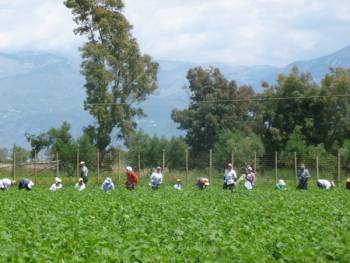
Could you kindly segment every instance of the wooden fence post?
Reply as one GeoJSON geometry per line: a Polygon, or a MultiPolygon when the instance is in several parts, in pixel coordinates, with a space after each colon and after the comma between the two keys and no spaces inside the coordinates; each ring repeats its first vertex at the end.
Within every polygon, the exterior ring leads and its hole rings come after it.
{"type": "Polygon", "coordinates": [[[232,149],[231,154],[231,163],[233,166],[234,168],[234,152],[232,149]]]}
{"type": "Polygon", "coordinates": [[[138,173],[140,177],[141,175],[141,155],[139,151],[138,153],[138,173]]]}
{"type": "Polygon", "coordinates": [[[100,152],[101,151],[97,150],[97,181],[98,185],[100,181],[100,152]]]}
{"type": "Polygon", "coordinates": [[[15,144],[13,147],[12,159],[13,157],[12,164],[12,177],[15,182],[16,174],[16,157],[15,148],[15,144]]]}
{"type": "Polygon", "coordinates": [[[80,154],[78,149],[76,159],[76,175],[78,179],[80,176],[80,154]]]}
{"type": "Polygon", "coordinates": [[[298,180],[297,167],[297,154],[298,153],[294,152],[294,171],[295,175],[296,185],[298,184],[298,180]]]}
{"type": "Polygon", "coordinates": [[[56,154],[56,177],[59,177],[60,176],[59,165],[59,155],[57,151],[56,154]]]}
{"type": "Polygon", "coordinates": [[[209,180],[211,184],[213,184],[212,179],[212,160],[213,162],[212,157],[212,149],[210,149],[209,154],[209,180]]]}
{"type": "Polygon", "coordinates": [[[337,177],[338,185],[340,185],[341,181],[341,157],[339,149],[338,152],[338,166],[337,164],[338,168],[338,174],[337,172],[338,176],[337,177]]]}
{"type": "Polygon", "coordinates": [[[118,183],[120,186],[121,182],[121,151],[119,148],[118,155],[118,183]]]}
{"type": "Polygon", "coordinates": [[[189,169],[189,151],[190,150],[186,149],[185,154],[185,161],[186,177],[186,185],[188,185],[188,181],[189,169]]]}
{"type": "Polygon", "coordinates": [[[317,153],[316,160],[316,172],[317,180],[319,180],[319,156],[317,153]]]}
{"type": "Polygon", "coordinates": [[[255,150],[254,155],[254,171],[256,175],[257,172],[257,154],[255,150]]]}
{"type": "Polygon", "coordinates": [[[34,155],[34,171],[35,183],[37,186],[37,154],[35,150],[34,155]]]}
{"type": "Polygon", "coordinates": [[[276,185],[278,181],[278,154],[279,153],[275,152],[275,175],[276,185]]]}

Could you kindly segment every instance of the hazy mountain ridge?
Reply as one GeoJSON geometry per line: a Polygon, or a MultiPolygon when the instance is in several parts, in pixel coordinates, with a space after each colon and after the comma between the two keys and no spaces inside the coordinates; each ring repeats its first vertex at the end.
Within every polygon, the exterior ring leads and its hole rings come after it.
{"type": "MultiPolygon", "coordinates": [[[[72,59],[42,52],[22,52],[13,54],[0,53],[0,146],[9,146],[15,143],[25,145],[24,133],[36,133],[60,125],[64,120],[71,123],[74,136],[79,135],[82,127],[93,121],[89,115],[83,111],[83,102],[85,94],[83,88],[84,80],[80,73],[79,62],[72,59]]],[[[181,133],[170,119],[171,109],[176,108],[184,108],[188,103],[188,95],[184,88],[187,84],[186,79],[187,70],[200,65],[195,63],[171,61],[160,61],[159,84],[159,90],[141,105],[148,114],[148,118],[139,121],[139,125],[148,132],[168,136],[177,135],[181,133]]],[[[350,67],[350,46],[330,55],[306,61],[293,62],[285,67],[279,68],[268,66],[234,66],[217,63],[209,64],[201,64],[202,67],[217,66],[228,79],[235,79],[239,86],[245,84],[253,86],[255,90],[260,91],[262,81],[274,82],[278,74],[289,72],[293,66],[297,66],[300,70],[310,72],[318,82],[328,72],[330,67],[350,67]]]]}

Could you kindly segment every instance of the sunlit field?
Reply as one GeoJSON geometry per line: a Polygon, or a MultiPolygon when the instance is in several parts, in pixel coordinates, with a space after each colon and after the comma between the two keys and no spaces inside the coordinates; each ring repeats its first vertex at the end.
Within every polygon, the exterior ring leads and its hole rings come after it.
{"type": "Polygon", "coordinates": [[[70,185],[60,192],[51,193],[46,186],[35,186],[32,192],[19,191],[15,188],[0,193],[2,208],[0,220],[0,257],[2,262],[271,262],[275,261],[284,262],[349,262],[350,254],[350,192],[343,187],[329,191],[318,190],[313,182],[309,191],[296,191],[291,181],[288,191],[281,192],[275,191],[272,181],[260,180],[254,190],[248,193],[241,184],[235,192],[223,191],[219,180],[203,192],[188,184],[181,193],[174,190],[170,182],[158,191],[150,190],[145,179],[135,192],[128,192],[121,185],[112,193],[103,193],[96,184],[91,183],[84,192],[78,192],[70,185]]]}

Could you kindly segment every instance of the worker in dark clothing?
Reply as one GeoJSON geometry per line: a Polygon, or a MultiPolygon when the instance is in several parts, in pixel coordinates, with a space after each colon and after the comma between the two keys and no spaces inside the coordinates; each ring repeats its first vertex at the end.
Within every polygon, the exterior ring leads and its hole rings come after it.
{"type": "Polygon", "coordinates": [[[300,167],[300,168],[298,176],[299,180],[299,185],[298,183],[297,189],[301,189],[306,190],[308,189],[308,181],[310,177],[311,177],[309,172],[306,168],[304,164],[303,163],[300,167]]]}

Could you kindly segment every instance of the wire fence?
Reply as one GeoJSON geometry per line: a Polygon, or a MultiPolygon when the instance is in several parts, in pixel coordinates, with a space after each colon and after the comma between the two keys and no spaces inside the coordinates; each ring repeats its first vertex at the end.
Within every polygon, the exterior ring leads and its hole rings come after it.
{"type": "MultiPolygon", "coordinates": [[[[300,156],[296,153],[272,153],[258,154],[255,152],[244,156],[240,156],[234,152],[230,152],[224,162],[212,149],[208,153],[204,153],[194,159],[188,149],[183,153],[182,160],[177,167],[170,169],[168,166],[171,160],[171,154],[164,151],[160,152],[154,160],[157,162],[151,167],[145,165],[143,161],[143,155],[139,153],[136,160],[129,157],[128,153],[122,150],[116,150],[102,154],[98,151],[90,154],[94,157],[87,164],[89,171],[90,182],[100,184],[106,177],[110,177],[118,184],[123,184],[125,177],[125,166],[130,165],[138,173],[141,178],[147,179],[154,169],[158,166],[162,167],[165,178],[165,182],[172,183],[181,178],[185,184],[192,184],[197,177],[207,177],[214,183],[222,180],[224,171],[228,163],[232,163],[238,175],[244,174],[248,165],[252,166],[256,173],[258,178],[265,179],[273,182],[282,179],[297,183],[297,176],[299,167],[304,164],[314,179],[325,179],[332,180],[339,184],[345,179],[350,177],[349,172],[346,168],[348,165],[344,157],[340,153],[336,156],[329,155],[326,157],[320,154],[300,156]]],[[[45,159],[34,158],[30,160],[22,161],[17,160],[16,151],[5,161],[0,162],[0,177],[7,177],[16,180],[25,177],[32,179],[36,183],[43,183],[57,176],[66,178],[72,181],[76,181],[80,176],[80,162],[87,160],[82,160],[79,152],[75,153],[75,158],[64,161],[58,153],[45,159]]]]}

